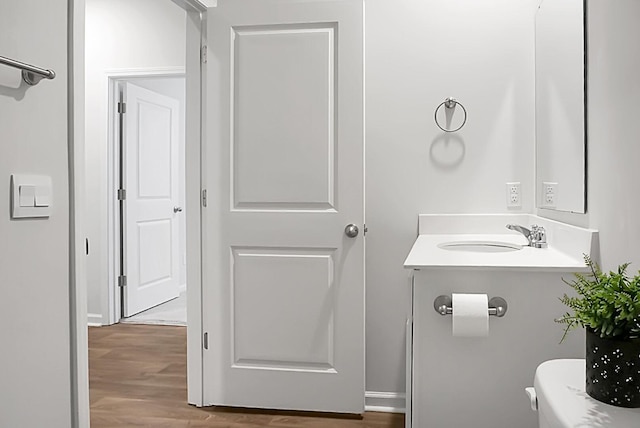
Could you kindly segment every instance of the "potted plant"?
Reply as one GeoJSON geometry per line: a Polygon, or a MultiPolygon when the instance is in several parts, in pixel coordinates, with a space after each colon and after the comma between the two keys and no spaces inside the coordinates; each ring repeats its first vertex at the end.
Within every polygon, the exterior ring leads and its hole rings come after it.
{"type": "Polygon", "coordinates": [[[621,264],[616,272],[604,273],[590,257],[585,255],[585,261],[590,270],[587,275],[576,274],[572,281],[562,280],[573,288],[578,296],[569,296],[565,294],[560,300],[571,310],[555,321],[567,325],[562,340],[571,329],[578,327],[586,327],[586,392],[594,398],[605,403],[622,407],[640,407],[640,273],[630,279],[626,272],[629,263],[621,264]]]}

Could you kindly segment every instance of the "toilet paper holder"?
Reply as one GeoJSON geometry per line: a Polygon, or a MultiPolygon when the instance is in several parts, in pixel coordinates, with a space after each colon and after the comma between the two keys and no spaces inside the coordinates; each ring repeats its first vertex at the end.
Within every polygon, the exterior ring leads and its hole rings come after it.
{"type": "MultiPolygon", "coordinates": [[[[501,297],[493,297],[488,302],[488,315],[493,316],[502,317],[506,314],[508,307],[506,300],[501,297]]],[[[434,301],[434,308],[441,316],[450,315],[453,313],[452,298],[446,295],[439,295],[434,301]]]]}

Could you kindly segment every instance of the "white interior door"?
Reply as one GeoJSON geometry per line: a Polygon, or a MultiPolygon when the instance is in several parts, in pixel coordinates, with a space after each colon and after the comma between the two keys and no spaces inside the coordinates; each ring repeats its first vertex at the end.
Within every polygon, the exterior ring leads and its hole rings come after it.
{"type": "Polygon", "coordinates": [[[126,194],[123,213],[126,284],[124,288],[124,317],[128,317],[179,296],[179,227],[178,216],[183,215],[179,206],[179,101],[127,82],[123,86],[123,100],[126,105],[123,134],[123,169],[126,194]]]}
{"type": "Polygon", "coordinates": [[[318,1],[300,0],[219,0],[217,8],[208,11],[207,122],[205,181],[208,192],[208,206],[204,210],[205,245],[204,256],[203,324],[208,336],[208,350],[204,350],[204,384],[205,404],[232,406],[352,413],[364,412],[364,301],[363,90],[363,0],[318,1]],[[351,238],[344,233],[348,224],[356,225],[361,233],[351,238]]]}

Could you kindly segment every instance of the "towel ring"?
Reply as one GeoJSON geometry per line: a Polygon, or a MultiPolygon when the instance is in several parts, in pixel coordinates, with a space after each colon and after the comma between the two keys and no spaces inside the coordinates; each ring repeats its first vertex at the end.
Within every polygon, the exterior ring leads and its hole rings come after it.
{"type": "Polygon", "coordinates": [[[467,112],[464,106],[452,97],[447,97],[442,103],[437,106],[434,113],[434,119],[436,124],[442,131],[450,133],[455,132],[459,130],[466,124],[467,118],[467,112]],[[453,109],[457,104],[462,108],[464,115],[464,119],[461,125],[457,128],[453,130],[449,130],[444,128],[439,124],[437,116],[439,110],[443,105],[447,109],[453,109]]]}

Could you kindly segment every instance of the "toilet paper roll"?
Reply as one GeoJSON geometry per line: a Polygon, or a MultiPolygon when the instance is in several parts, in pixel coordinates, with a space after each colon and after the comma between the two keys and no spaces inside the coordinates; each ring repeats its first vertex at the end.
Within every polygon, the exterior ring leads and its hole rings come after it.
{"type": "Polygon", "coordinates": [[[488,337],[489,331],[488,298],[486,294],[460,294],[452,293],[452,306],[453,336],[460,337],[488,337]]]}

